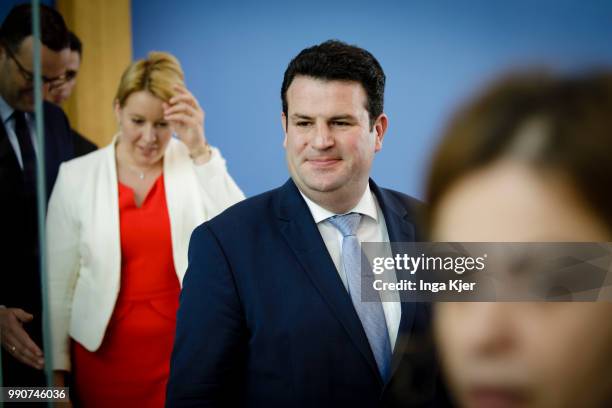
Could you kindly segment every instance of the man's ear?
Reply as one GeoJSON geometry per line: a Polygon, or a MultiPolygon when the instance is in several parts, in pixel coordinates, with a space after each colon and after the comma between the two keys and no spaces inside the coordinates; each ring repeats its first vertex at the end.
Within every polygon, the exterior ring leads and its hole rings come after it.
{"type": "Polygon", "coordinates": [[[385,113],[381,113],[376,120],[374,124],[373,129],[375,136],[375,152],[381,151],[382,147],[382,143],[388,127],[388,118],[385,113]]]}
{"type": "Polygon", "coordinates": [[[283,147],[286,148],[287,146],[287,129],[288,125],[287,121],[287,117],[284,112],[281,112],[281,123],[283,130],[284,134],[283,147]]]}

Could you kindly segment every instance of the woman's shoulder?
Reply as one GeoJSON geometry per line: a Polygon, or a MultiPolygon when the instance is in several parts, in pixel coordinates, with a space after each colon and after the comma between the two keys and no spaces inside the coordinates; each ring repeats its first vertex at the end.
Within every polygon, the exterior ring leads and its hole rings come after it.
{"type": "Polygon", "coordinates": [[[114,163],[113,147],[109,145],[79,157],[67,161],[61,164],[60,169],[60,178],[69,179],[72,184],[78,182],[78,180],[86,180],[98,174],[101,174],[102,169],[114,163]]]}
{"type": "Polygon", "coordinates": [[[67,161],[62,164],[66,171],[79,172],[88,171],[97,167],[97,166],[104,165],[109,162],[112,162],[112,151],[112,145],[107,146],[99,149],[79,157],[67,161]]]}

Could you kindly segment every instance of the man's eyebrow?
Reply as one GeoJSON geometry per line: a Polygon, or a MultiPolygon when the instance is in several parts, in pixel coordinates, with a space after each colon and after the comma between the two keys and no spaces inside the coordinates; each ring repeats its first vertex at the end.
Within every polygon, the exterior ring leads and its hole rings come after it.
{"type": "MultiPolygon", "coordinates": [[[[354,116],[350,114],[340,114],[342,115],[337,115],[332,117],[327,120],[331,121],[344,120],[349,120],[353,121],[356,120],[355,116],[354,116]]],[[[300,120],[298,119],[307,120],[313,120],[313,118],[307,115],[301,114],[295,113],[297,114],[293,114],[289,117],[293,120],[300,120]]]]}
{"type": "Polygon", "coordinates": [[[345,120],[356,120],[356,118],[352,115],[348,114],[344,114],[342,115],[338,115],[334,116],[329,119],[330,121],[345,120]]]}
{"type": "Polygon", "coordinates": [[[308,120],[312,120],[313,118],[309,116],[301,114],[296,113],[294,114],[293,114],[289,117],[293,120],[304,119],[308,120]]]}

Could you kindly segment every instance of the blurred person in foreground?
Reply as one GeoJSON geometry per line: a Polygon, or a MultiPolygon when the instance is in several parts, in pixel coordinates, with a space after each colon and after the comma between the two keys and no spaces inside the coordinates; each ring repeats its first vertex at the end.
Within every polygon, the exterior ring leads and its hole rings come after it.
{"type": "MultiPolygon", "coordinates": [[[[34,113],[34,49],[35,41],[32,30],[32,9],[30,4],[14,6],[4,20],[0,29],[0,224],[5,235],[0,251],[0,332],[2,347],[2,373],[5,386],[41,386],[46,384],[43,368],[44,364],[42,345],[42,309],[38,225],[37,198],[46,201],[54,185],[60,162],[74,158],[69,123],[61,109],[51,103],[43,103],[45,148],[38,145],[34,113]],[[37,197],[37,159],[39,155],[45,158],[46,194],[42,197],[37,197]]],[[[43,94],[63,84],[65,67],[68,57],[68,31],[61,15],[51,8],[40,5],[40,50],[43,94]]]]}
{"type": "MultiPolygon", "coordinates": [[[[430,220],[432,241],[479,242],[612,242],[612,75],[607,73],[564,78],[543,74],[519,74],[501,81],[459,112],[451,123],[434,159],[428,187],[428,199],[431,206],[430,220]]],[[[447,381],[457,404],[462,407],[528,407],[533,408],[612,407],[612,304],[604,302],[582,303],[500,303],[439,303],[435,309],[435,332],[447,381]]]]}
{"type": "MultiPolygon", "coordinates": [[[[45,99],[55,104],[60,105],[66,101],[71,96],[75,86],[82,61],[82,44],[80,40],[73,31],[69,31],[69,43],[70,53],[67,61],[65,75],[64,73],[65,81],[62,85],[52,89],[45,95],[45,99]]],[[[97,146],[75,130],[71,129],[74,147],[75,157],[79,157],[96,150],[97,146]]]]}
{"type": "Polygon", "coordinates": [[[185,87],[182,69],[174,56],[161,52],[151,52],[149,56],[130,65],[122,75],[113,106],[120,129],[109,146],[62,165],[49,205],[48,218],[49,271],[53,357],[56,385],[62,385],[66,371],[72,370],[76,400],[85,407],[133,406],[162,407],[164,402],[180,287],[187,265],[187,247],[192,229],[243,198],[243,194],[227,172],[225,162],[218,150],[210,146],[204,132],[204,113],[197,100],[185,87]]]}

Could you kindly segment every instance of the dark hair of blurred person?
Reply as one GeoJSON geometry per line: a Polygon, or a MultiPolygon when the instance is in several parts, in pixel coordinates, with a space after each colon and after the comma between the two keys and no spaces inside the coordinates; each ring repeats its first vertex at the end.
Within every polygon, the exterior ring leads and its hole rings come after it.
{"type": "MultiPolygon", "coordinates": [[[[427,194],[430,205],[431,238],[435,241],[459,241],[554,242],[563,241],[604,242],[612,240],[612,159],[612,74],[604,73],[570,77],[562,77],[541,73],[523,74],[508,77],[497,83],[461,110],[451,122],[434,158],[427,194]]],[[[543,407],[600,407],[612,405],[612,303],[508,303],[440,303],[435,308],[435,331],[444,371],[455,400],[461,407],[500,406],[543,407]]]]}
{"type": "Polygon", "coordinates": [[[82,57],[83,52],[82,49],[82,43],[78,36],[75,33],[71,31],[69,33],[69,47],[71,51],[74,51],[78,53],[78,55],[82,57]]]}
{"type": "MultiPolygon", "coordinates": [[[[32,9],[30,4],[22,4],[14,7],[5,18],[0,29],[0,34],[5,45],[10,47],[15,53],[21,45],[22,41],[33,34],[32,23],[32,9]]],[[[40,37],[42,44],[51,50],[56,52],[64,50],[68,46],[69,40],[69,34],[62,16],[55,9],[40,4],[40,37]]]]}
{"type": "MultiPolygon", "coordinates": [[[[32,9],[29,3],[13,7],[0,25],[0,116],[2,120],[0,129],[0,224],[10,237],[4,241],[0,255],[2,262],[0,277],[0,328],[2,347],[2,365],[4,386],[39,386],[45,383],[44,374],[41,370],[43,366],[41,315],[42,309],[39,263],[37,201],[36,186],[37,182],[36,153],[41,154],[42,149],[37,146],[33,113],[34,107],[34,85],[33,62],[35,40],[32,33],[32,9]]],[[[65,64],[68,54],[68,31],[61,15],[52,8],[40,5],[40,48],[43,94],[62,84],[65,64]]],[[[48,195],[53,187],[60,163],[74,157],[69,124],[62,110],[51,104],[43,103],[45,143],[44,149],[46,184],[48,195]]]]}
{"type": "Polygon", "coordinates": [[[430,205],[430,214],[435,215],[443,202],[442,197],[461,179],[497,161],[508,159],[527,164],[535,170],[565,177],[583,200],[586,208],[603,220],[608,229],[612,232],[612,189],[604,188],[612,183],[612,160],[609,160],[612,146],[612,74],[595,74],[591,76],[563,79],[558,79],[544,73],[534,73],[505,79],[472,104],[462,110],[453,120],[434,158],[427,191],[427,198],[430,205]]]}

